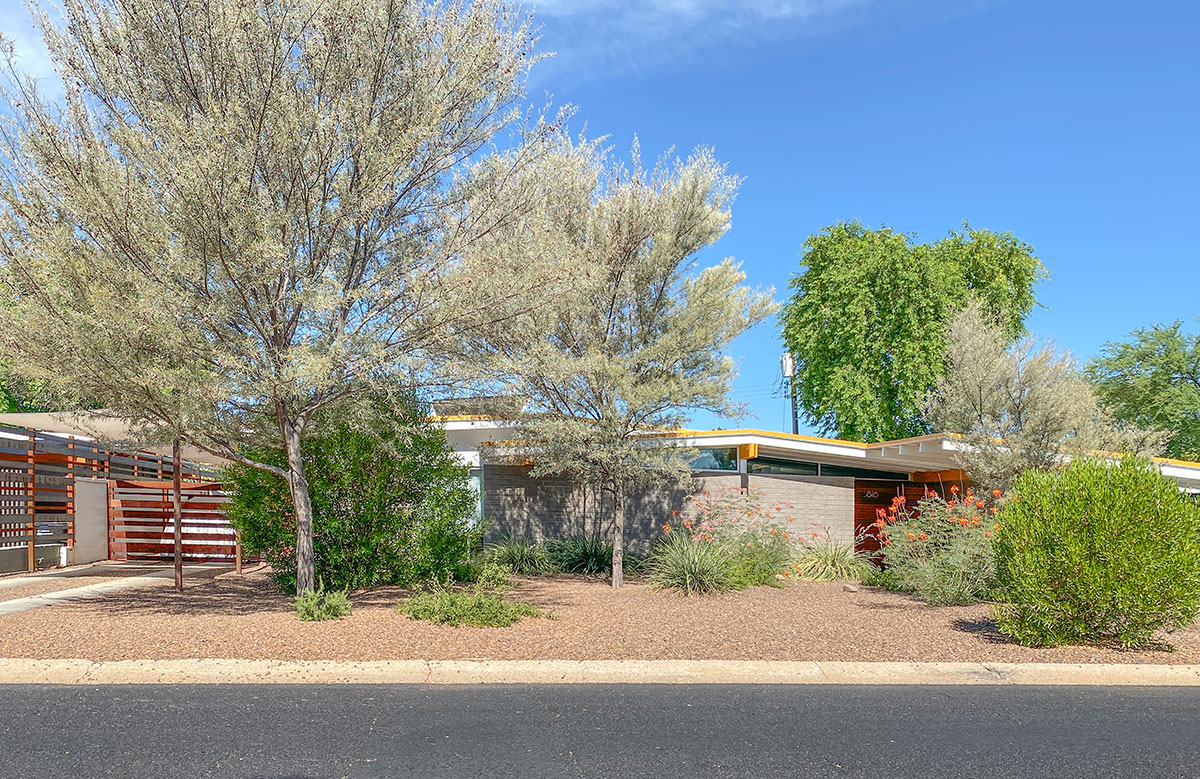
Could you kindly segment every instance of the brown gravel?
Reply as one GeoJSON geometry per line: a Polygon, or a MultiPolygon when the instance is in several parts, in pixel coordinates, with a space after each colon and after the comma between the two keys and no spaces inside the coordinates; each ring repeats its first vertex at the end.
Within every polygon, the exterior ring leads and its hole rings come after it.
{"type": "Polygon", "coordinates": [[[996,632],[986,605],[934,609],[906,596],[866,587],[847,593],[840,583],[793,583],[782,589],[760,588],[714,597],[689,599],[669,592],[655,592],[636,582],[614,592],[604,581],[568,578],[519,579],[509,595],[553,612],[555,619],[528,619],[508,628],[453,628],[409,620],[394,610],[404,592],[389,587],[356,595],[353,615],[339,622],[302,623],[292,614],[289,599],[277,593],[261,570],[239,577],[230,573],[191,585],[177,596],[166,582],[0,617],[0,657],[81,658],[99,661],[139,658],[228,658],[327,659],[752,659],[797,660],[1200,663],[1200,626],[1171,636],[1176,651],[1123,652],[1089,647],[1029,649],[1010,643],[996,632]]]}

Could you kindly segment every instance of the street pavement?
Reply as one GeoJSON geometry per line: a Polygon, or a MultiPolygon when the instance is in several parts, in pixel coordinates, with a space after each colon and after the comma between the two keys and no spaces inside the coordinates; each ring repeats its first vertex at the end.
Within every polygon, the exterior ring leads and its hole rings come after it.
{"type": "Polygon", "coordinates": [[[0,777],[247,777],[304,778],[418,777],[466,779],[745,777],[870,777],[877,779],[1134,777],[1150,779],[1200,776],[1200,688],[951,686],[623,685],[270,685],[0,685],[0,777]]]}

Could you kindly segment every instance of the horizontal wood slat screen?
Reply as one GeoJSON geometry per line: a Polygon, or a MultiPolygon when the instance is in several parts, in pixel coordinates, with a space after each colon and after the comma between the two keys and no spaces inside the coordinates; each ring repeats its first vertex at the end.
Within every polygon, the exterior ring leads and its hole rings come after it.
{"type": "MultiPolygon", "coordinates": [[[[110,558],[121,560],[167,560],[173,557],[174,531],[172,481],[114,480],[110,484],[109,534],[110,558]]],[[[236,538],[233,527],[222,511],[229,500],[217,482],[185,482],[182,495],[182,553],[184,559],[192,562],[205,561],[234,561],[236,553],[236,538]]]]}
{"type": "MultiPolygon", "coordinates": [[[[171,457],[142,452],[127,453],[110,451],[99,441],[0,424],[0,549],[27,547],[29,571],[35,569],[35,546],[47,544],[74,546],[75,516],[75,481],[80,478],[169,481],[174,475],[171,457]]],[[[205,472],[194,463],[185,461],[182,476],[185,484],[212,483],[213,474],[205,472]]],[[[209,508],[220,516],[218,508],[209,508]]]]}

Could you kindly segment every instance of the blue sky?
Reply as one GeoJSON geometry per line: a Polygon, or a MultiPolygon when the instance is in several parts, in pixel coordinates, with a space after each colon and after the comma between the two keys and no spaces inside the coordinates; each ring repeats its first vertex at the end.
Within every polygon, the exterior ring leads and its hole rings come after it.
{"type": "MultiPolygon", "coordinates": [[[[733,230],[700,261],[737,257],[755,286],[773,287],[782,301],[806,236],[842,218],[895,227],[930,241],[968,218],[974,226],[1010,231],[1034,246],[1052,276],[1037,292],[1045,307],[1032,314],[1030,326],[1084,358],[1138,326],[1183,319],[1196,328],[1200,251],[1193,233],[1200,213],[1200,46],[1200,8],[1190,3],[1016,0],[545,0],[532,5],[542,29],[542,49],[557,53],[532,74],[531,95],[539,105],[544,91],[578,108],[573,124],[625,151],[636,134],[647,159],[673,147],[680,153],[708,144],[745,182],[733,211],[733,230]]],[[[778,325],[770,321],[739,339],[732,353],[742,364],[734,394],[753,414],[739,423],[696,415],[695,426],[739,425],[787,429],[787,403],[778,394],[778,325]]],[[[24,8],[13,0],[0,0],[0,29],[17,38],[31,69],[43,67],[26,29],[24,8]]]]}
{"type": "MultiPolygon", "coordinates": [[[[1037,292],[1044,306],[1030,317],[1031,330],[1052,337],[1083,359],[1136,327],[1180,318],[1196,327],[1200,249],[1193,232],[1200,216],[1200,8],[1187,2],[1049,2],[1045,0],[892,2],[663,0],[623,12],[627,4],[605,0],[561,0],[540,4],[544,48],[559,52],[535,77],[535,86],[579,107],[576,119],[623,151],[636,133],[647,158],[673,145],[682,152],[704,143],[746,180],[733,209],[732,230],[702,260],[737,257],[754,285],[774,286],[780,300],[798,267],[798,251],[808,235],[842,218],[887,225],[933,240],[968,218],[974,226],[1010,231],[1034,246],[1052,276],[1037,292]]],[[[756,415],[740,424],[782,430],[788,425],[787,403],[770,395],[778,380],[778,325],[770,321],[743,337],[733,349],[742,369],[734,394],[756,415]]],[[[697,415],[697,426],[738,424],[697,415]]]]}

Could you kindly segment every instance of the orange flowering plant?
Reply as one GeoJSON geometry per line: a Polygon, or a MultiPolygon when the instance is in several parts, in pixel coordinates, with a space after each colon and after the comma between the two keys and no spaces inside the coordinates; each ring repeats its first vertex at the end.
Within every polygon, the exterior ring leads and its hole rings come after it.
{"type": "Polygon", "coordinates": [[[769,501],[762,496],[744,489],[732,487],[688,496],[682,509],[672,512],[672,517],[662,528],[664,535],[653,551],[647,563],[651,572],[651,581],[690,592],[741,588],[758,585],[778,585],[788,572],[800,540],[795,532],[791,505],[781,501],[769,501]],[[694,583],[699,578],[715,583],[698,588],[694,583]],[[700,577],[695,572],[703,565],[706,576],[700,577]]]}
{"type": "Polygon", "coordinates": [[[1000,530],[995,517],[1001,495],[997,490],[986,498],[974,494],[972,490],[951,486],[947,498],[927,488],[922,499],[911,510],[902,496],[898,496],[889,507],[878,509],[875,528],[881,544],[880,559],[900,588],[915,593],[929,604],[940,605],[975,603],[985,598],[994,585],[995,565],[992,540],[1000,530]]]}

